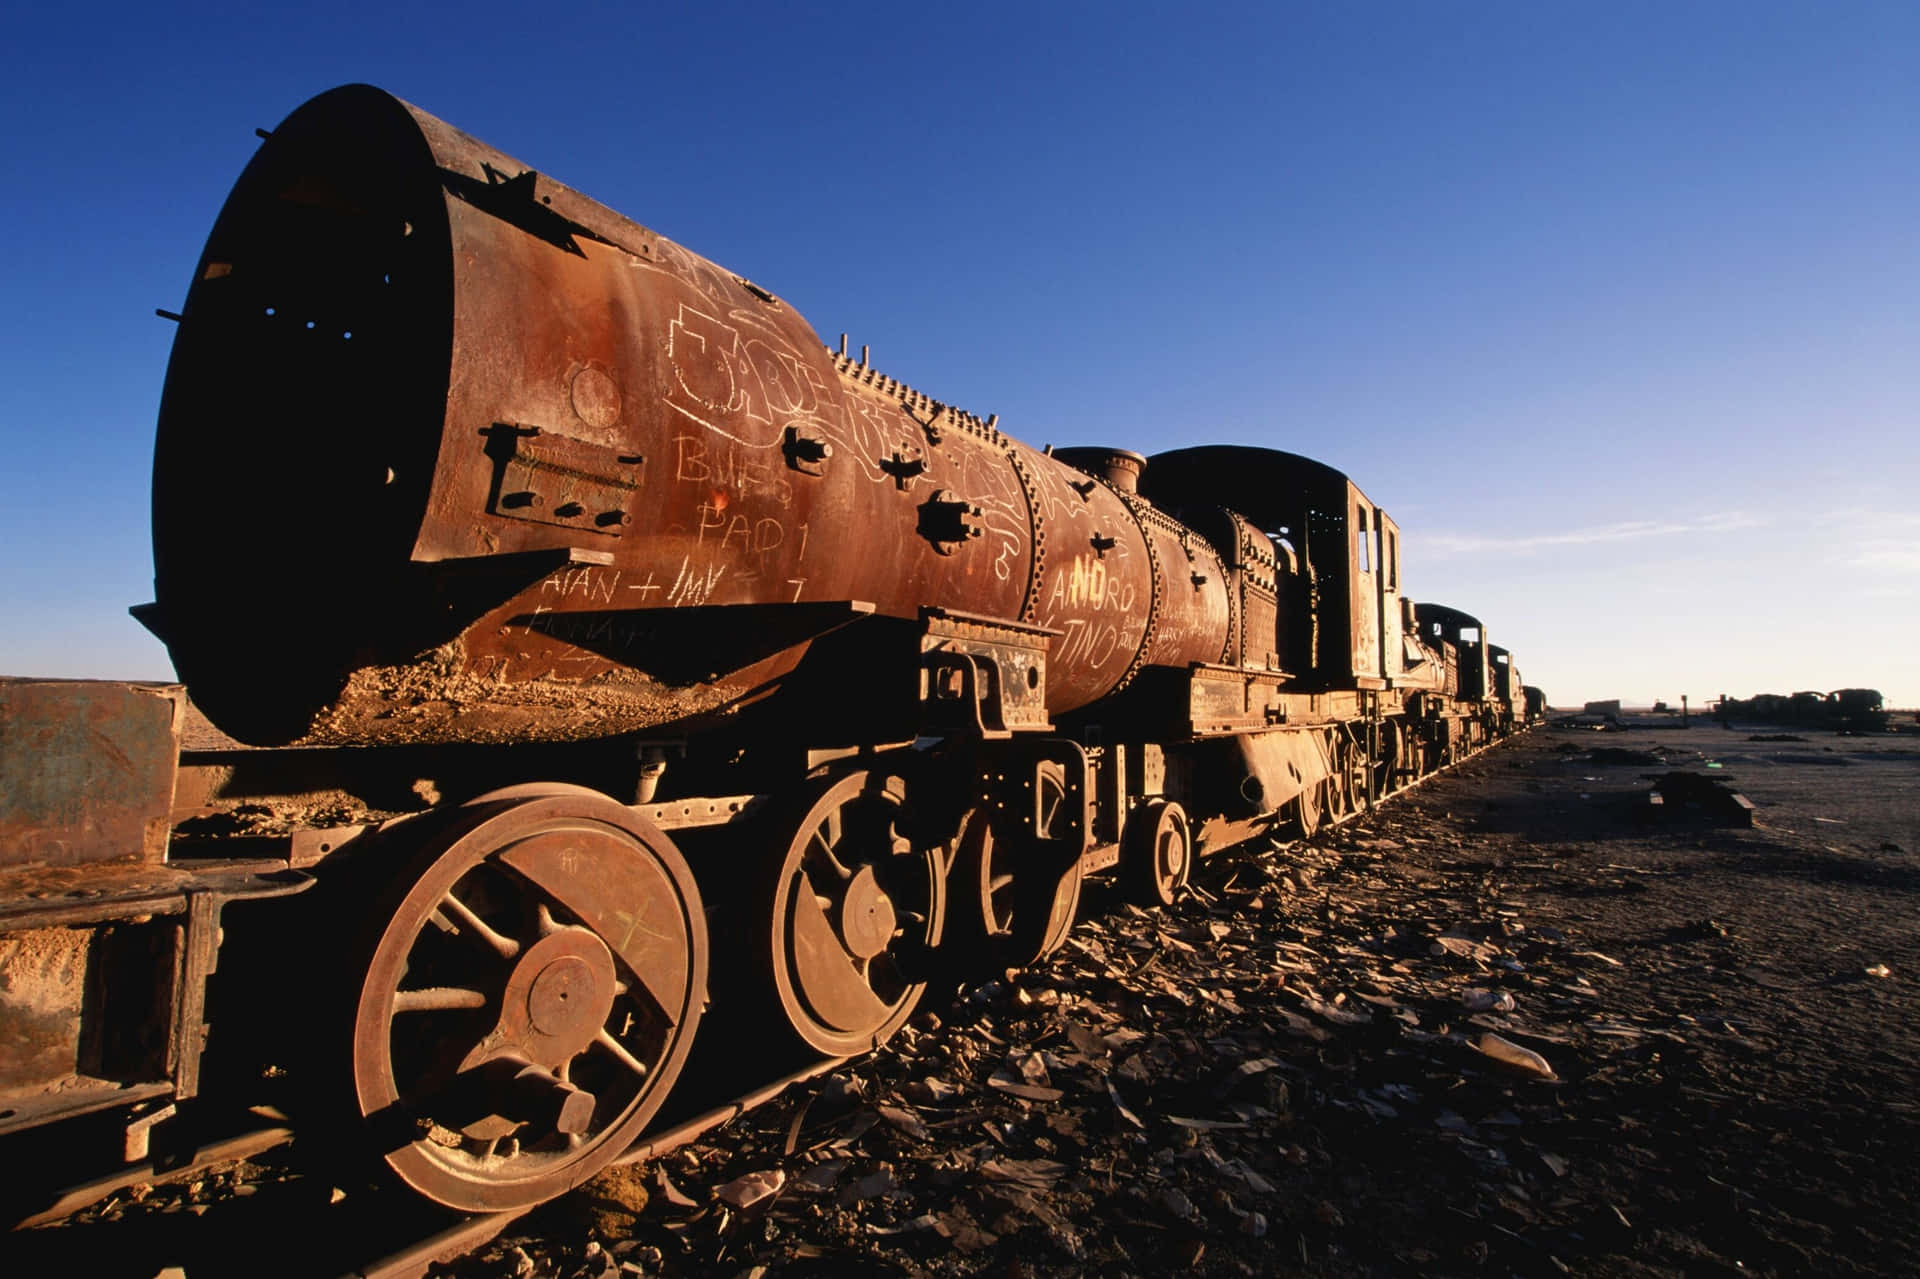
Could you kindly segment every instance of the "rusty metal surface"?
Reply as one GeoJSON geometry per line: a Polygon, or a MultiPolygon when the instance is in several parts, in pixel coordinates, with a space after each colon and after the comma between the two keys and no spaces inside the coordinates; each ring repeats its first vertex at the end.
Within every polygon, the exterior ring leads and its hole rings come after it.
{"type": "Polygon", "coordinates": [[[306,877],[288,871],[283,860],[225,860],[155,865],[131,862],[92,866],[32,867],[0,869],[0,932],[89,924],[138,915],[177,914],[185,910],[190,895],[207,892],[225,900],[283,895],[304,890],[306,877]]]}
{"type": "Polygon", "coordinates": [[[361,1114],[395,1174],[423,1195],[465,1212],[519,1208],[573,1188],[618,1154],[655,1113],[681,1069],[706,1002],[707,941],[697,890],[677,849],[657,829],[609,800],[531,787],[519,796],[478,803],[416,854],[413,878],[403,876],[366,966],[353,1024],[353,1085],[361,1114]]]}
{"type": "Polygon", "coordinates": [[[1228,616],[1216,553],[1133,496],[1020,444],[986,422],[826,349],[806,321],[778,298],[421,112],[365,87],[317,98],[277,129],[236,188],[207,248],[170,366],[156,465],[156,605],[147,616],[210,717],[243,740],[363,742],[563,739],[686,726],[778,689],[813,637],[734,610],[861,601],[894,618],[931,605],[1057,630],[1046,695],[1055,715],[1127,684],[1144,665],[1219,659],[1228,616]],[[252,546],[236,530],[227,491],[254,488],[253,399],[267,380],[284,389],[326,383],[325,403],[373,407],[385,424],[378,443],[332,431],[324,465],[288,466],[264,502],[309,513],[252,546]],[[248,593],[230,591],[235,559],[259,567],[248,593]],[[714,655],[712,667],[685,669],[689,651],[714,655]]]}
{"type": "Polygon", "coordinates": [[[65,866],[123,860],[158,862],[165,858],[184,694],[179,686],[117,682],[0,678],[0,867],[65,866]]]}
{"type": "Polygon", "coordinates": [[[1244,446],[1199,446],[1154,454],[1141,477],[1141,491],[1189,520],[1209,506],[1222,506],[1250,521],[1273,544],[1268,553],[1289,564],[1289,571],[1275,573],[1281,599],[1273,649],[1283,655],[1286,668],[1308,685],[1319,688],[1381,688],[1401,675],[1398,526],[1343,473],[1312,459],[1276,450],[1244,446]]]}
{"type": "Polygon", "coordinates": [[[0,1099],[32,1096],[76,1075],[81,1054],[80,1015],[95,936],[86,930],[57,928],[10,934],[0,938],[0,1044],[0,1099]]]}
{"type": "Polygon", "coordinates": [[[204,1029],[204,993],[218,947],[220,905],[229,900],[285,895],[304,889],[306,878],[257,864],[217,864],[195,870],[133,862],[106,865],[18,868],[0,871],[0,1132],[27,1127],[55,1118],[159,1095],[190,1097],[196,1093],[204,1029]]]}
{"type": "Polygon", "coordinates": [[[1487,634],[1479,619],[1456,608],[1430,603],[1418,603],[1414,611],[1423,641],[1442,650],[1449,677],[1444,689],[1448,694],[1467,702],[1478,702],[1490,696],[1490,684],[1487,634]]]}
{"type": "Polygon", "coordinates": [[[275,130],[235,189],[207,246],[170,365],[155,470],[156,605],[143,611],[212,718],[246,740],[362,744],[549,741],[700,732],[748,706],[822,705],[808,652],[856,612],[906,620],[928,605],[1048,630],[1045,708],[1054,720],[1136,685],[1145,672],[1214,663],[1285,668],[1310,689],[1448,688],[1400,629],[1397,529],[1344,475],[1309,459],[1257,448],[1178,449],[1147,464],[1122,450],[1082,450],[1054,459],[844,353],[827,350],[804,319],[774,295],[397,99],[360,85],[315,98],[275,130]],[[1271,563],[1255,574],[1245,536],[1206,538],[1151,501],[1252,517],[1271,563]],[[253,427],[263,398],[291,415],[268,442],[253,427]],[[379,430],[342,429],[372,413],[379,430]]]}

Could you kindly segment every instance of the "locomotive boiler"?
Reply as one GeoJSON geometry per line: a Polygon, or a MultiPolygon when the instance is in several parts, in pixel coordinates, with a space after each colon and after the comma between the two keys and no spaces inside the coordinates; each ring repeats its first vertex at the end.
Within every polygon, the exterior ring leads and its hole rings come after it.
{"type": "Polygon", "coordinates": [[[380,92],[354,87],[322,96],[273,131],[221,212],[185,307],[161,413],[154,485],[155,604],[143,612],[203,710],[237,738],[268,744],[573,739],[643,731],[680,734],[786,690],[812,641],[866,614],[913,620],[928,606],[1060,633],[1044,688],[1037,667],[1008,667],[1006,700],[1033,723],[1115,692],[1145,666],[1220,660],[1228,608],[1212,550],[1122,494],[823,345],[802,317],[772,294],[380,92]],[[1178,559],[1183,590],[1162,582],[1178,559]]]}
{"type": "MultiPolygon", "coordinates": [[[[160,414],[154,484],[155,601],[134,611],[166,644],[193,703],[234,742],[181,741],[183,711],[152,712],[152,691],[0,686],[0,716],[47,728],[84,713],[154,780],[103,825],[92,757],[68,759],[39,811],[64,813],[68,868],[105,884],[85,910],[0,914],[13,936],[183,925],[195,960],[171,969],[167,1036],[107,1075],[64,1040],[0,1090],[55,1092],[84,1076],[157,1105],[194,1096],[202,1050],[262,1056],[237,1010],[296,1024],[313,1088],[337,1094],[366,1150],[421,1194],[469,1211],[536,1203],[587,1178],[648,1130],[698,1044],[840,1057],[877,1047],[911,1016],[928,985],[1044,956],[1068,934],[1087,875],[1113,874],[1142,903],[1173,901],[1198,854],[1347,817],[1525,720],[1518,670],[1472,617],[1403,594],[1399,526],[1344,474],[1294,453],[1239,447],[1038,450],[822,341],[780,298],[381,91],[356,85],[316,97],[270,133],[217,219],[183,309],[160,414]],[[250,965],[212,965],[218,946],[267,956],[302,912],[325,988],[303,1005],[250,965]],[[171,886],[163,907],[133,891],[157,875],[171,886]],[[210,985],[228,1020],[206,1019],[210,985]]],[[[45,822],[32,842],[0,823],[0,902],[44,868],[45,822]]],[[[80,1021],[111,1016],[95,980],[47,994],[80,1021]]]]}

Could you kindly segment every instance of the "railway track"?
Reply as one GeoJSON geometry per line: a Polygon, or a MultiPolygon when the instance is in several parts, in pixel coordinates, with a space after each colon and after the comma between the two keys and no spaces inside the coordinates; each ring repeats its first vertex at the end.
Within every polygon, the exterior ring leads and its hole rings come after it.
{"type": "MultiPolygon", "coordinates": [[[[363,1188],[342,1192],[301,1167],[292,1128],[272,1125],[204,1144],[186,1162],[144,1161],[54,1193],[50,1202],[16,1221],[8,1252],[28,1273],[46,1273],[77,1252],[102,1262],[109,1273],[147,1276],[175,1265],[194,1278],[273,1273],[362,1279],[410,1279],[482,1246],[532,1211],[532,1207],[487,1214],[453,1214],[398,1190],[363,1188]],[[239,1168],[251,1166],[253,1177],[240,1179],[239,1168]],[[289,1254],[289,1241],[299,1241],[299,1255],[289,1254]],[[110,1201],[126,1191],[133,1196],[117,1204],[110,1201]]],[[[648,1134],[615,1161],[616,1166],[656,1159],[710,1132],[794,1085],[839,1067],[845,1058],[817,1061],[648,1134]]]]}

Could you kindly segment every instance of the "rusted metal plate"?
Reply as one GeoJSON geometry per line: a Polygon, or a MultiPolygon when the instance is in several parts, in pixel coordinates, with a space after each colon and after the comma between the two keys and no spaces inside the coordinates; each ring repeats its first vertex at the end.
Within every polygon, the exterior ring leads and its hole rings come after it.
{"type": "Polygon", "coordinates": [[[184,698],[180,686],[113,682],[0,678],[0,866],[63,866],[127,859],[157,862],[165,858],[184,698]]]}
{"type": "Polygon", "coordinates": [[[305,889],[307,878],[259,863],[211,862],[191,870],[155,863],[125,861],[105,864],[0,868],[0,1133],[157,1095],[193,1096],[204,1032],[203,997],[219,940],[219,906],[228,900],[285,895],[305,889]]]}
{"type": "Polygon", "coordinates": [[[0,1132],[121,1101],[129,1087],[167,1082],[171,1033],[174,931],[168,924],[151,920],[110,928],[47,928],[0,934],[0,1132]]]}
{"type": "Polygon", "coordinates": [[[1298,731],[1240,735],[1231,739],[1239,751],[1245,775],[1256,780],[1260,786],[1258,806],[1274,810],[1331,775],[1331,767],[1325,752],[1325,741],[1319,732],[1298,731]]]}
{"type": "Polygon", "coordinates": [[[85,929],[51,928],[0,936],[0,1022],[8,1032],[0,1040],[0,1096],[49,1086],[74,1072],[79,1057],[80,1013],[94,934],[85,929]]]}

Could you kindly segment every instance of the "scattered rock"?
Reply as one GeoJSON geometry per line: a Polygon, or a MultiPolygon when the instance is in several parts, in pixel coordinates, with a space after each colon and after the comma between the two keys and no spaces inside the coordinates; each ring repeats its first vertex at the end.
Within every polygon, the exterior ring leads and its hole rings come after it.
{"type": "Polygon", "coordinates": [[[1546,1059],[1534,1052],[1491,1032],[1480,1035],[1476,1045],[1479,1052],[1490,1059],[1529,1075],[1549,1080],[1558,1078],[1546,1059]]]}
{"type": "Polygon", "coordinates": [[[715,1194],[722,1202],[735,1209],[745,1209],[777,1195],[785,1185],[786,1175],[783,1171],[775,1170],[753,1172],[726,1183],[716,1189],[715,1194]]]}
{"type": "Polygon", "coordinates": [[[591,1180],[568,1201],[569,1206],[578,1209],[586,1230],[600,1239],[618,1239],[629,1234],[634,1223],[646,1209],[650,1201],[647,1183],[651,1180],[665,1181],[665,1169],[650,1170],[642,1165],[623,1165],[606,1169],[591,1180]]]}
{"type": "Polygon", "coordinates": [[[1475,988],[1471,988],[1462,992],[1462,1002],[1469,1011],[1476,1012],[1496,1011],[1509,1012],[1516,1008],[1516,1001],[1509,992],[1475,988]]]}
{"type": "MultiPolygon", "coordinates": [[[[1771,829],[1640,824],[1646,783],[1625,771],[1584,779],[1586,748],[1520,743],[1487,760],[1483,775],[1439,777],[1371,815],[1260,859],[1235,853],[1196,863],[1192,894],[1164,912],[1116,906],[1093,891],[1070,943],[1041,966],[960,990],[951,1003],[923,1009],[893,1041],[657,1160],[595,1178],[566,1213],[546,1209],[454,1273],[480,1275],[1077,1274],[1420,1273],[1910,1273],[1920,1269],[1920,1165],[1887,1154],[1920,1117],[1911,1097],[1912,983],[1890,980],[1911,954],[1910,905],[1920,869],[1828,786],[1797,810],[1760,793],[1771,829]]],[[[196,1196],[169,1184],[115,1202],[209,1232],[183,1214],[224,1193],[213,1176],[196,1196]]],[[[1750,776],[1757,757],[1721,740],[1712,750],[1750,776]]]]}

